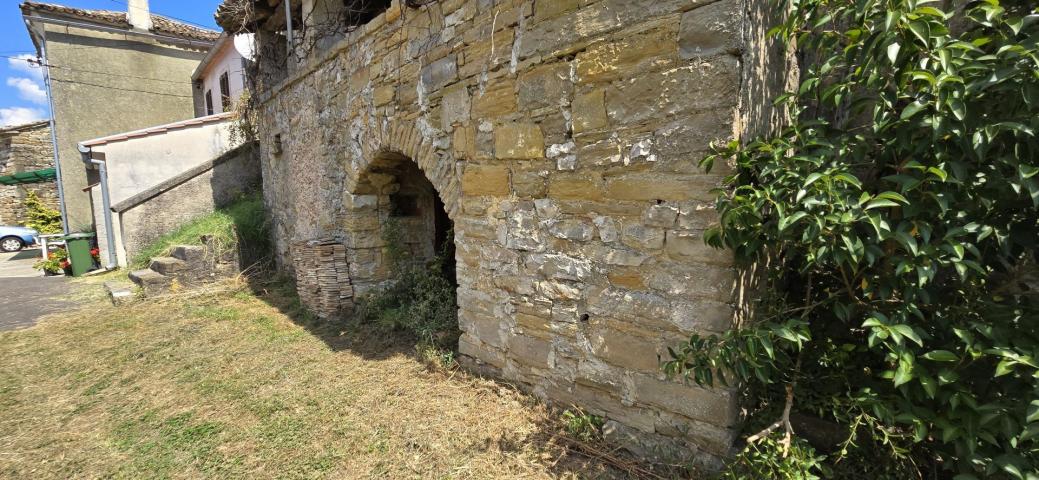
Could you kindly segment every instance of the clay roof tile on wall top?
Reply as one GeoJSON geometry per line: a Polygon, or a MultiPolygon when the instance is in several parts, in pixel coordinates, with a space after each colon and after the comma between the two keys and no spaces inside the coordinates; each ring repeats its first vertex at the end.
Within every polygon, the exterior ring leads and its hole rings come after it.
{"type": "MultiPolygon", "coordinates": [[[[26,1],[21,4],[22,12],[27,15],[36,12],[44,12],[49,14],[129,29],[130,27],[126,12],[105,10],[93,10],[83,9],[54,4],[26,1]]],[[[151,32],[158,34],[173,36],[186,39],[213,42],[219,37],[219,32],[193,26],[158,15],[152,14],[152,20],[153,26],[151,32]]]]}

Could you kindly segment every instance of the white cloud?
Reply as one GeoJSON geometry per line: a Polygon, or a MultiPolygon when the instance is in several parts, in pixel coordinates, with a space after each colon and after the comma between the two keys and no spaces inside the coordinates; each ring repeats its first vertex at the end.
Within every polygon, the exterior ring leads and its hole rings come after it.
{"type": "Polygon", "coordinates": [[[7,126],[23,124],[45,119],[46,115],[45,111],[41,109],[18,107],[0,108],[0,126],[7,126]]]}
{"type": "Polygon", "coordinates": [[[35,63],[36,57],[30,54],[23,54],[12,58],[8,58],[9,69],[25,73],[38,82],[43,82],[43,69],[35,63]]]}
{"type": "Polygon", "coordinates": [[[29,78],[9,77],[6,82],[9,87],[13,87],[18,91],[21,98],[28,101],[42,105],[47,103],[47,95],[45,91],[39,83],[29,78]]]}

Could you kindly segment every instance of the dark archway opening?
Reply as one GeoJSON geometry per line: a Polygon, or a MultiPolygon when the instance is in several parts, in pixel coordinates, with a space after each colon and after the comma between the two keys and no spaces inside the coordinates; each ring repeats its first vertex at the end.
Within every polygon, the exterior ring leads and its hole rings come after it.
{"type": "Polygon", "coordinates": [[[357,254],[354,258],[373,259],[375,263],[350,270],[373,273],[371,278],[353,278],[355,288],[365,293],[356,298],[360,320],[414,334],[420,342],[451,350],[457,348],[458,328],[456,291],[457,285],[453,224],[436,189],[415,162],[402,155],[390,153],[377,156],[359,179],[354,195],[375,196],[375,210],[357,210],[348,225],[365,226],[375,224],[380,245],[373,254],[357,254]]]}

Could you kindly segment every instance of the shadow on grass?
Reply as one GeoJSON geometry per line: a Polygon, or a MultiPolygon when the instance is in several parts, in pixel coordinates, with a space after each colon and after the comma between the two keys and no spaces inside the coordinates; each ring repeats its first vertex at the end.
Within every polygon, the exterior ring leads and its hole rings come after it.
{"type": "Polygon", "coordinates": [[[321,319],[309,312],[299,299],[295,284],[292,280],[272,274],[265,273],[248,276],[248,286],[256,297],[271,306],[316,337],[320,339],[333,351],[349,351],[367,359],[380,360],[399,355],[405,355],[420,360],[415,348],[416,339],[402,332],[387,331],[371,325],[362,324],[351,319],[321,319]]]}

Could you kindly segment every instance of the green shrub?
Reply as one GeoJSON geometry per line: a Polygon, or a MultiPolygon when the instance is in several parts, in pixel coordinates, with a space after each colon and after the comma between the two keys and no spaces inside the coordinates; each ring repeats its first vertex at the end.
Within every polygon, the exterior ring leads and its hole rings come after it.
{"type": "Polygon", "coordinates": [[[207,244],[216,250],[214,254],[218,256],[231,252],[241,251],[242,257],[251,261],[257,261],[266,257],[270,250],[269,230],[262,198],[258,193],[245,196],[225,207],[186,223],[174,231],[164,235],[146,247],[131,260],[131,268],[145,268],[152,257],[167,256],[176,245],[200,245],[207,244]]]}
{"type": "Polygon", "coordinates": [[[402,239],[401,225],[392,219],[384,223],[382,234],[387,244],[386,253],[390,260],[395,278],[384,290],[362,297],[358,303],[357,317],[363,321],[371,322],[385,329],[404,331],[417,337],[421,343],[452,349],[456,348],[459,334],[457,315],[456,286],[445,274],[445,267],[453,261],[449,256],[447,247],[454,240],[449,237],[436,257],[427,263],[416,263],[410,258],[402,239]]]}
{"type": "Polygon", "coordinates": [[[604,422],[603,417],[591,414],[575,406],[573,410],[567,409],[562,413],[561,418],[565,431],[571,436],[582,441],[591,441],[601,439],[604,422]]]}
{"type": "MultiPolygon", "coordinates": [[[[991,0],[953,3],[958,7],[944,12],[940,3],[905,0],[854,2],[799,0],[788,2],[790,18],[776,30],[784,41],[796,41],[802,56],[816,59],[803,70],[801,88],[779,100],[796,114],[790,126],[774,136],[744,145],[733,143],[705,160],[708,169],[715,160],[735,158],[738,168],[719,197],[720,225],[704,234],[709,245],[732,249],[742,264],[762,267],[765,297],[756,306],[757,322],[720,336],[695,336],[674,351],[664,370],[704,384],[739,384],[750,388],[750,433],[780,417],[781,406],[836,426],[847,438],[835,445],[816,445],[828,455],[823,462],[807,452],[796,473],[768,478],[805,478],[804,469],[833,478],[1039,479],[1039,308],[1036,255],[1039,232],[1039,14],[1033,2],[991,0]]],[[[790,440],[767,435],[747,446],[738,464],[782,464],[810,437],[796,433],[790,440]]]]}
{"type": "Polygon", "coordinates": [[[25,226],[33,229],[42,234],[57,234],[63,232],[60,211],[55,209],[50,208],[43,204],[35,191],[28,190],[23,204],[26,209],[26,214],[27,220],[25,226]]]}

